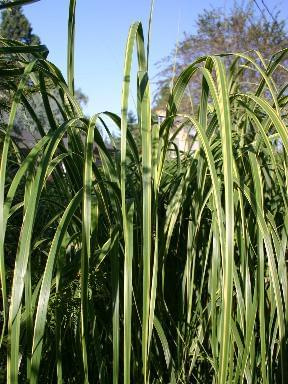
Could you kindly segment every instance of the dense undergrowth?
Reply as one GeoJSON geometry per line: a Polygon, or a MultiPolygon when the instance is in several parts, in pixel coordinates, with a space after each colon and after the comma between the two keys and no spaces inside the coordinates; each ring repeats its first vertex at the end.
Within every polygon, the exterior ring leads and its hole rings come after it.
{"type": "Polygon", "coordinates": [[[0,223],[1,292],[3,300],[1,346],[1,380],[14,383],[152,383],[284,383],[287,376],[287,330],[288,308],[287,263],[287,156],[288,146],[287,123],[287,84],[275,84],[273,77],[278,70],[284,71],[288,50],[282,50],[266,61],[259,52],[202,57],[187,67],[175,81],[166,110],[166,118],[160,123],[151,118],[151,104],[143,33],[141,23],[131,25],[126,46],[121,117],[107,111],[86,119],[74,95],[74,24],[76,0],[70,0],[67,83],[57,68],[46,59],[47,52],[44,46],[33,47],[2,39],[0,53],[3,61],[10,58],[6,69],[1,69],[1,76],[16,85],[6,130],[1,132],[2,144],[0,185],[0,223]],[[41,138],[28,153],[21,152],[11,137],[15,116],[20,104],[32,118],[41,138]],[[137,144],[126,124],[133,46],[137,49],[138,119],[141,141],[137,144]],[[197,113],[181,115],[181,100],[192,76],[202,76],[201,96],[197,113]],[[194,130],[200,149],[182,152],[172,143],[171,132],[185,127],[194,130]],[[121,148],[111,151],[104,142],[98,128],[108,131],[107,118],[121,131],[121,148]],[[38,88],[46,114],[45,126],[30,107],[29,91],[38,88]],[[241,84],[245,71],[256,74],[254,85],[241,84]],[[50,106],[56,101],[63,120],[59,126],[50,106]],[[181,122],[176,129],[174,119],[181,122]]]}

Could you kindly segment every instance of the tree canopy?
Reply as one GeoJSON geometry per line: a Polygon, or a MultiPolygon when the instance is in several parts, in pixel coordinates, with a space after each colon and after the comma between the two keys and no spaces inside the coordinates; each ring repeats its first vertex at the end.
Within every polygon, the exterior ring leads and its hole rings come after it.
{"type": "MultiPolygon", "coordinates": [[[[196,31],[193,33],[185,32],[183,38],[175,47],[169,56],[163,58],[159,64],[161,69],[158,75],[158,91],[154,101],[156,109],[162,109],[165,107],[173,80],[184,68],[200,56],[227,53],[244,52],[255,50],[260,52],[264,59],[268,58],[274,53],[286,47],[288,36],[285,21],[280,19],[279,12],[275,15],[269,14],[267,17],[256,8],[254,2],[249,2],[246,6],[236,2],[229,12],[226,12],[222,9],[213,7],[198,15],[196,26],[196,31]]],[[[191,110],[198,101],[198,96],[199,82],[195,81],[188,88],[186,96],[183,102],[183,108],[191,110]]],[[[243,79],[248,83],[253,83],[253,79],[246,74],[244,70],[243,79]]],[[[282,77],[278,75],[278,81],[283,81],[282,77]]]]}
{"type": "MultiPolygon", "coordinates": [[[[13,8],[2,11],[1,17],[0,32],[0,37],[6,39],[12,40],[19,41],[24,44],[31,45],[39,45],[41,42],[39,36],[33,33],[33,29],[29,21],[26,16],[25,16],[21,7],[18,6],[13,8]]],[[[13,78],[13,75],[7,79],[3,77],[0,81],[0,100],[1,112],[8,111],[11,103],[10,92],[9,90],[14,91],[15,85],[17,82],[17,78],[13,78]]],[[[0,65],[1,68],[5,68],[7,69],[15,66],[15,60],[13,60],[13,55],[7,55],[1,58],[0,65]]],[[[2,45],[1,41],[0,45],[2,45]]]]}
{"type": "Polygon", "coordinates": [[[12,40],[16,40],[29,45],[36,45],[40,44],[40,37],[33,33],[33,29],[29,21],[23,12],[21,7],[16,7],[14,8],[3,11],[0,32],[3,38],[12,40]]]}
{"type": "MultiPolygon", "coordinates": [[[[18,6],[2,11],[2,14],[0,28],[0,37],[6,39],[18,41],[27,45],[38,45],[42,43],[39,36],[33,33],[33,29],[30,22],[23,12],[22,7],[18,6]]],[[[12,77],[0,79],[0,113],[4,114],[9,110],[11,102],[11,96],[14,92],[18,77],[12,77]]],[[[39,103],[39,89],[36,87],[31,87],[31,84],[26,87],[27,94],[33,106],[33,108],[38,110],[38,117],[39,115],[44,122],[46,118],[46,114],[41,103],[39,103]]],[[[20,120],[17,117],[15,124],[15,129],[17,132],[22,134],[24,129],[29,131],[33,131],[34,123],[28,115],[19,113],[21,116],[20,120]]],[[[15,60],[12,54],[1,59],[0,64],[0,68],[15,68],[15,60]]],[[[78,88],[75,93],[78,100],[81,104],[85,105],[89,98],[78,88]]],[[[58,122],[62,121],[62,116],[54,100],[50,100],[51,106],[54,111],[55,115],[58,119],[58,122]]],[[[55,89],[54,85],[51,81],[46,84],[52,94],[59,102],[60,100],[58,93],[55,89]]]]}

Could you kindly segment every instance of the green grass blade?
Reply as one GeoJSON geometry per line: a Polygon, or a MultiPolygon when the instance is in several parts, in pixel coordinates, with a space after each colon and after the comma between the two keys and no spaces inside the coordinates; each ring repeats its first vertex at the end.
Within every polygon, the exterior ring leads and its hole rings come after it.
{"type": "Polygon", "coordinates": [[[128,242],[127,249],[125,249],[124,272],[124,384],[130,384],[131,357],[131,337],[132,315],[132,292],[133,288],[132,283],[132,273],[133,251],[133,224],[134,206],[132,203],[129,208],[127,213],[128,227],[128,242]]]}
{"type": "Polygon", "coordinates": [[[88,374],[88,360],[87,356],[88,340],[88,285],[89,265],[89,261],[91,253],[91,246],[90,242],[91,230],[91,205],[92,183],[92,169],[93,151],[94,131],[97,118],[96,114],[89,122],[85,152],[84,172],[83,183],[83,190],[82,229],[82,239],[81,262],[81,342],[84,376],[84,382],[89,383],[88,374]]]}
{"type": "Polygon", "coordinates": [[[68,38],[67,59],[67,81],[69,90],[72,95],[74,95],[74,53],[75,31],[75,18],[76,0],[70,0],[69,10],[68,29],[68,38]]]}

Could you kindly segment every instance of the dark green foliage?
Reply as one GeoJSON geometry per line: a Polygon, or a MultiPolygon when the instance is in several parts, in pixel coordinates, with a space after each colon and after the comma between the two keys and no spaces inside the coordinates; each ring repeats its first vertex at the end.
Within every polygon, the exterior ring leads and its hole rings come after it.
{"type": "Polygon", "coordinates": [[[40,38],[36,35],[32,33],[33,29],[29,21],[24,14],[21,7],[16,7],[2,12],[2,18],[0,30],[0,35],[6,39],[15,40],[19,41],[25,44],[32,45],[36,45],[40,44],[40,38]]]}

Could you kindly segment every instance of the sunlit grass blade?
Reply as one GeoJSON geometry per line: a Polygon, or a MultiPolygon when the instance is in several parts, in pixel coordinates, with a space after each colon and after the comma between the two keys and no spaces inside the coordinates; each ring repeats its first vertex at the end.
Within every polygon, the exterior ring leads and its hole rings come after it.
{"type": "Polygon", "coordinates": [[[73,96],[74,94],[74,54],[75,32],[75,18],[76,0],[70,0],[69,10],[68,29],[68,38],[67,59],[67,81],[69,90],[73,96]]]}
{"type": "Polygon", "coordinates": [[[97,115],[89,121],[85,151],[84,173],[83,178],[83,198],[82,219],[83,223],[82,228],[82,237],[81,266],[81,341],[84,376],[84,382],[89,383],[88,372],[88,359],[87,355],[88,343],[88,287],[89,265],[89,261],[91,253],[91,246],[90,242],[91,230],[91,205],[92,183],[92,165],[94,133],[97,117],[97,115]]]}
{"type": "Polygon", "coordinates": [[[132,313],[132,292],[133,288],[132,283],[132,273],[133,251],[133,223],[134,207],[133,203],[128,209],[127,217],[128,223],[128,248],[125,252],[124,269],[124,384],[130,384],[131,356],[131,335],[132,313]]]}

